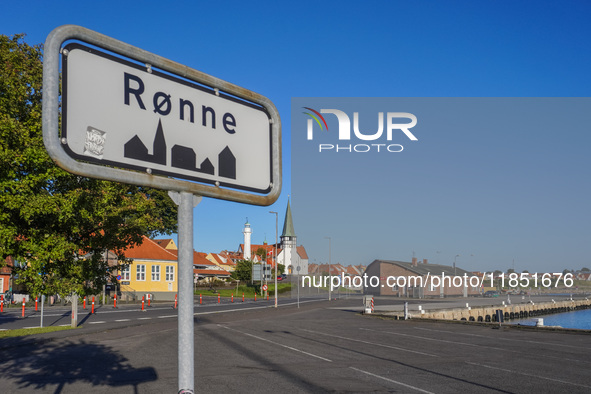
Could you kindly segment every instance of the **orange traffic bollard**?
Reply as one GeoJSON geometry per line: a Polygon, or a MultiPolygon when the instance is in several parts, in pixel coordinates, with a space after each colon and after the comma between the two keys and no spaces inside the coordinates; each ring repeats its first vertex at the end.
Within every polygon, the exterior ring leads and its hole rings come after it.
{"type": "Polygon", "coordinates": [[[86,295],[83,300],[83,309],[86,309],[86,295]]]}
{"type": "Polygon", "coordinates": [[[93,295],[92,299],[91,310],[91,314],[94,314],[95,312],[95,298],[93,295]]]}
{"type": "Polygon", "coordinates": [[[221,303],[221,297],[219,293],[218,296],[218,303],[221,303]]]}
{"type": "Polygon", "coordinates": [[[113,308],[117,308],[117,294],[115,294],[114,297],[114,304],[113,308]]]}
{"type": "Polygon", "coordinates": [[[144,308],[145,296],[142,296],[142,299],[141,310],[144,311],[146,310],[144,308]]]}
{"type": "Polygon", "coordinates": [[[25,315],[25,299],[23,296],[22,309],[22,316],[24,319],[25,315]]]}
{"type": "Polygon", "coordinates": [[[175,300],[174,309],[177,309],[177,302],[178,304],[177,298],[177,294],[175,294],[175,300]]]}
{"type": "Polygon", "coordinates": [[[243,303],[245,299],[245,296],[243,292],[242,301],[243,303]]]}
{"type": "Polygon", "coordinates": [[[231,300],[232,304],[234,301],[233,302],[234,298],[232,293],[231,300]]]}
{"type": "Polygon", "coordinates": [[[151,307],[151,294],[149,294],[147,295],[148,301],[148,307],[151,307]]]}
{"type": "Polygon", "coordinates": [[[256,301],[256,292],[254,295],[254,301],[256,301]]]}
{"type": "Polygon", "coordinates": [[[202,296],[200,293],[200,304],[202,304],[202,296]]]}
{"type": "Polygon", "coordinates": [[[38,297],[36,297],[35,302],[35,311],[38,311],[38,297]]]}
{"type": "Polygon", "coordinates": [[[4,296],[2,295],[0,295],[0,312],[3,312],[4,306],[4,296]]]}

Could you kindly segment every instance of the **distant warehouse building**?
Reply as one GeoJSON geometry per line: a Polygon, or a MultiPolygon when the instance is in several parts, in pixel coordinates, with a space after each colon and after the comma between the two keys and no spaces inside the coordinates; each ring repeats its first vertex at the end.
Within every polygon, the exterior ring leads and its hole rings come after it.
{"type": "Polygon", "coordinates": [[[365,272],[366,276],[364,283],[364,294],[379,296],[392,296],[416,298],[432,297],[469,296],[475,296],[480,294],[480,286],[479,277],[470,272],[456,267],[434,264],[429,264],[425,259],[421,264],[414,257],[412,262],[407,262],[383,260],[374,260],[367,268],[365,272]]]}

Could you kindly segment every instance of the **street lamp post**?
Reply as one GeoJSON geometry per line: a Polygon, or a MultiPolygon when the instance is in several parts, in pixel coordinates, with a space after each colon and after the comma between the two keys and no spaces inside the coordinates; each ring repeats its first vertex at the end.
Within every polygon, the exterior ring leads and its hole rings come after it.
{"type": "Polygon", "coordinates": [[[329,273],[328,271],[329,277],[329,302],[331,299],[331,288],[332,284],[331,277],[331,237],[323,237],[329,240],[329,273]]]}
{"type": "Polygon", "coordinates": [[[457,257],[461,257],[460,256],[458,253],[454,258],[454,262],[453,266],[454,270],[454,276],[456,276],[456,261],[457,257]]]}
{"type": "Polygon", "coordinates": [[[276,218],[276,240],[274,248],[275,270],[275,280],[274,278],[275,286],[275,301],[274,305],[276,309],[278,306],[278,298],[277,281],[278,271],[277,254],[278,232],[278,213],[274,211],[269,211],[269,213],[275,214],[276,218]]]}

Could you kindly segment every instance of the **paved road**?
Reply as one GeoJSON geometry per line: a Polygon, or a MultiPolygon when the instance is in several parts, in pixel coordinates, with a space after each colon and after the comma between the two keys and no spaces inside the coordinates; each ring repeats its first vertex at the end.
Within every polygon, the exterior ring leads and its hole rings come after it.
{"type": "MultiPolygon", "coordinates": [[[[88,304],[85,310],[81,304],[78,309],[78,326],[100,324],[107,327],[134,324],[145,324],[152,320],[177,318],[177,311],[174,307],[174,303],[152,303],[149,307],[146,301],[142,311],[141,303],[133,304],[119,303],[117,309],[110,305],[96,306],[94,314],[91,314],[91,308],[88,304]]],[[[224,313],[243,308],[263,308],[275,305],[272,299],[259,298],[256,302],[252,299],[235,298],[233,303],[231,299],[221,298],[218,303],[218,297],[196,297],[194,307],[195,315],[217,313],[224,313]]],[[[22,317],[22,308],[13,306],[0,313],[0,330],[39,327],[41,323],[41,310],[39,306],[36,312],[34,307],[26,307],[25,312],[25,318],[22,317]]],[[[44,308],[43,315],[43,327],[58,326],[71,326],[71,306],[53,306],[44,308]]],[[[278,298],[279,305],[293,304],[298,301],[288,298],[278,298]]],[[[302,299],[303,304],[319,298],[302,299]]]]}
{"type": "MultiPolygon", "coordinates": [[[[153,303],[149,308],[146,301],[144,311],[141,310],[141,303],[133,304],[119,303],[118,308],[114,309],[112,305],[98,306],[94,315],[90,313],[90,306],[84,309],[79,305],[79,325],[98,324],[103,324],[107,326],[126,324],[130,322],[143,323],[149,320],[172,318],[176,319],[177,313],[173,303],[153,303]]],[[[409,302],[409,311],[417,312],[420,305],[424,310],[463,307],[468,303],[472,306],[493,305],[500,305],[508,300],[506,296],[497,298],[483,298],[479,297],[438,299],[402,299],[391,297],[375,297],[375,309],[376,313],[399,312],[403,310],[405,301],[409,302]]],[[[217,297],[203,297],[201,302],[196,296],[194,309],[196,314],[205,314],[244,308],[260,307],[272,305],[273,301],[259,298],[256,302],[252,299],[246,299],[243,303],[241,297],[236,297],[233,303],[228,298],[222,298],[219,304],[217,297]]],[[[32,306],[25,309],[25,319],[19,306],[13,306],[0,313],[0,330],[34,327],[39,327],[41,322],[41,315],[40,308],[36,312],[32,306]]],[[[52,306],[45,308],[43,316],[43,326],[71,326],[71,307],[52,306]]],[[[569,299],[568,294],[559,296],[514,296],[510,299],[513,304],[548,301],[554,300],[559,301],[569,299]]],[[[364,308],[360,296],[350,296],[357,301],[350,306],[352,310],[362,312],[364,308]]],[[[295,299],[281,297],[278,304],[289,304],[296,303],[295,299]]],[[[302,302],[323,299],[319,297],[302,297],[302,302]]],[[[585,297],[574,295],[575,299],[585,297]]]]}
{"type": "MultiPolygon", "coordinates": [[[[518,329],[494,329],[488,326],[420,321],[396,321],[361,315],[353,310],[360,300],[306,302],[299,309],[293,305],[195,316],[195,356],[197,392],[210,393],[342,392],[459,393],[590,393],[591,389],[588,372],[591,365],[591,336],[518,329]]],[[[101,325],[86,325],[78,330],[44,335],[37,338],[24,337],[0,342],[0,385],[3,393],[40,392],[65,393],[95,392],[116,393],[177,393],[177,340],[176,319],[161,319],[141,326],[131,325],[105,330],[101,325]]]]}

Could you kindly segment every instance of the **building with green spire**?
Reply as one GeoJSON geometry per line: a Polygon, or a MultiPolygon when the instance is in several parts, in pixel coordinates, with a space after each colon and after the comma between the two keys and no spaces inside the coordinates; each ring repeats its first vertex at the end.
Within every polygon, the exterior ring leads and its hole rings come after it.
{"type": "Polygon", "coordinates": [[[292,213],[289,200],[288,200],[283,229],[277,249],[277,259],[274,258],[275,248],[274,244],[269,245],[266,241],[261,245],[251,243],[251,238],[252,230],[248,218],[243,231],[244,237],[244,243],[239,245],[237,254],[242,258],[256,262],[261,262],[261,257],[256,254],[258,250],[262,249],[267,252],[267,258],[273,265],[275,260],[280,264],[285,265],[285,274],[293,274],[308,275],[308,257],[305,248],[297,245],[297,237],[294,228],[292,213]]]}
{"type": "Polygon", "coordinates": [[[308,275],[308,257],[304,247],[302,246],[297,246],[297,237],[295,232],[290,204],[290,201],[288,200],[284,223],[283,230],[280,238],[281,244],[281,251],[278,255],[278,262],[285,266],[286,273],[293,274],[308,275]]]}

